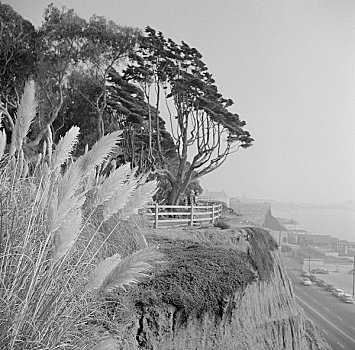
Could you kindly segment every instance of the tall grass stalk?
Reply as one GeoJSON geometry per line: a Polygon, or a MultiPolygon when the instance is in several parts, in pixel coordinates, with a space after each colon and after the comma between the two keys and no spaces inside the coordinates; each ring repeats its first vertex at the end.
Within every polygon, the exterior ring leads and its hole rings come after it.
{"type": "Polygon", "coordinates": [[[127,218],[136,212],[137,206],[126,206],[129,200],[118,201],[123,189],[142,206],[150,200],[156,186],[155,181],[144,185],[141,177],[135,178],[135,170],[130,170],[129,165],[116,169],[106,178],[98,174],[100,167],[114,149],[121,135],[120,131],[105,136],[76,161],[71,159],[71,153],[78,139],[79,128],[73,126],[52,151],[51,132],[46,143],[35,164],[29,164],[23,151],[22,146],[36,110],[36,103],[34,99],[34,83],[28,83],[17,114],[13,137],[7,154],[4,132],[0,131],[0,349],[8,350],[37,349],[92,349],[101,339],[90,339],[88,330],[95,321],[92,317],[105,301],[104,294],[115,288],[136,282],[153,267],[152,263],[162,259],[157,248],[140,246],[140,250],[122,258],[123,250],[116,242],[128,224],[119,217],[127,218]],[[104,216],[105,209],[112,198],[117,199],[110,203],[110,216],[104,216]],[[94,287],[87,283],[96,277],[96,283],[94,287]]]}

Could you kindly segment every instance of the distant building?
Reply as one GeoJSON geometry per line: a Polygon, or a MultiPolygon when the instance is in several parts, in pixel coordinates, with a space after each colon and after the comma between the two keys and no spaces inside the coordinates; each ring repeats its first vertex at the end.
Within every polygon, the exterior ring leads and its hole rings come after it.
{"type": "Polygon", "coordinates": [[[262,202],[257,200],[249,200],[234,198],[230,198],[230,207],[237,213],[244,216],[253,217],[265,217],[266,213],[270,210],[271,210],[271,204],[266,202],[262,202]]]}
{"type": "Polygon", "coordinates": [[[333,243],[333,249],[337,252],[339,256],[355,256],[355,242],[351,242],[344,240],[339,240],[333,243]]]}
{"type": "Polygon", "coordinates": [[[301,231],[305,233],[307,231],[301,230],[300,226],[294,219],[284,218],[279,218],[279,217],[277,218],[281,225],[285,227],[288,231],[293,232],[299,232],[301,231]]]}
{"type": "Polygon", "coordinates": [[[297,238],[297,243],[298,245],[307,246],[314,246],[319,247],[325,249],[333,249],[333,247],[334,243],[339,239],[337,238],[332,237],[329,235],[305,234],[299,234],[297,238]]]}

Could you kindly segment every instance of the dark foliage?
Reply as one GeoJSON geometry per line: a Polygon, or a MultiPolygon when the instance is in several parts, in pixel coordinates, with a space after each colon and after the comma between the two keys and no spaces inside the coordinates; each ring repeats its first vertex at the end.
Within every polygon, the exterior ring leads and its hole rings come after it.
{"type": "Polygon", "coordinates": [[[145,172],[152,169],[156,168],[160,160],[157,148],[156,138],[152,136],[159,132],[161,146],[164,158],[169,159],[169,162],[173,162],[174,158],[177,158],[174,142],[170,134],[165,127],[165,122],[158,114],[157,118],[151,118],[152,114],[159,113],[156,108],[144,100],[144,93],[141,88],[130,83],[126,80],[115,70],[111,69],[108,77],[109,85],[108,105],[107,110],[110,119],[118,125],[124,132],[123,136],[124,140],[122,144],[124,162],[131,162],[134,166],[138,166],[141,172],[145,172]]]}
{"type": "Polygon", "coordinates": [[[1,88],[0,95],[1,102],[9,102],[13,104],[17,102],[18,95],[23,88],[25,81],[30,77],[35,75],[37,62],[36,47],[37,34],[33,25],[28,21],[23,19],[10,5],[0,3],[0,84],[1,88]]]}
{"type": "Polygon", "coordinates": [[[243,292],[247,285],[255,280],[255,275],[250,267],[246,254],[229,248],[218,246],[212,247],[189,241],[184,241],[161,239],[161,249],[169,263],[156,268],[153,278],[149,281],[140,284],[134,293],[137,306],[141,307],[167,304],[175,306],[177,310],[181,312],[181,322],[187,319],[187,316],[192,314],[199,315],[204,312],[221,313],[225,299],[232,296],[238,291],[243,292]]]}
{"type": "Polygon", "coordinates": [[[228,229],[230,228],[230,224],[229,224],[225,221],[221,219],[217,220],[214,224],[215,227],[218,227],[222,229],[228,229]]]}
{"type": "Polygon", "coordinates": [[[277,243],[267,231],[256,227],[246,228],[245,229],[248,233],[248,240],[252,248],[249,250],[249,254],[251,262],[254,268],[258,273],[261,280],[265,281],[269,280],[272,274],[274,265],[273,258],[270,252],[278,248],[277,243]]]}
{"type": "MultiPolygon", "coordinates": [[[[179,45],[170,39],[166,39],[161,32],[157,32],[153,28],[147,27],[144,35],[140,37],[136,51],[129,56],[130,63],[123,73],[123,78],[132,84],[139,84],[144,92],[146,102],[155,101],[155,111],[149,114],[151,120],[155,119],[156,132],[149,137],[155,139],[159,162],[153,157],[147,158],[156,168],[158,172],[170,182],[172,190],[168,199],[168,204],[177,204],[190,183],[216,169],[226,160],[227,156],[239,147],[246,148],[251,146],[253,141],[248,131],[244,130],[245,122],[240,119],[238,114],[231,112],[229,108],[233,105],[233,100],[224,98],[219,91],[206,65],[202,60],[202,55],[194,48],[183,42],[179,45]],[[178,161],[173,169],[169,166],[171,162],[165,156],[163,152],[164,148],[160,134],[160,113],[163,113],[171,128],[171,136],[175,142],[178,161]]],[[[149,148],[153,144],[150,139],[149,148]]],[[[149,152],[148,157],[153,153],[149,152]]]]}

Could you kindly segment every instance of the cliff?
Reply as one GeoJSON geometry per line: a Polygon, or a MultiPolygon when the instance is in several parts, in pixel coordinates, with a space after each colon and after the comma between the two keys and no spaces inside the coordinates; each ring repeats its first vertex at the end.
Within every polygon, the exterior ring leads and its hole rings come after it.
{"type": "Polygon", "coordinates": [[[132,319],[120,341],[121,349],[132,349],[170,350],[174,349],[223,350],[235,349],[274,350],[288,349],[293,350],[311,350],[330,349],[315,327],[305,316],[294,300],[291,284],[284,270],[275,241],[269,236],[268,232],[257,228],[236,228],[222,231],[215,228],[189,229],[174,231],[159,231],[147,237],[152,244],[159,244],[168,262],[158,267],[151,279],[130,290],[130,301],[135,310],[132,319]]]}

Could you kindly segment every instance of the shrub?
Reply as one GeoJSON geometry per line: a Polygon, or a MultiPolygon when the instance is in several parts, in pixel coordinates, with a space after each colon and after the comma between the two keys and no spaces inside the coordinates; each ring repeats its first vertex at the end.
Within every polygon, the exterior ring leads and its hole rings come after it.
{"type": "Polygon", "coordinates": [[[247,233],[247,239],[250,244],[249,255],[251,263],[254,268],[258,273],[261,280],[269,280],[273,272],[274,264],[273,258],[270,252],[278,248],[277,243],[267,231],[256,227],[249,227],[244,229],[247,233]]]}
{"type": "Polygon", "coordinates": [[[214,224],[215,227],[218,227],[222,229],[228,229],[230,228],[230,224],[229,224],[225,221],[222,219],[218,219],[214,224]]]}
{"type": "MultiPolygon", "coordinates": [[[[242,292],[248,284],[255,280],[255,276],[249,264],[246,254],[240,251],[220,246],[210,246],[186,240],[171,240],[167,238],[160,238],[160,250],[164,252],[167,263],[154,269],[154,276],[151,280],[142,282],[135,287],[136,291],[134,295],[137,305],[142,307],[168,304],[175,306],[181,315],[180,322],[184,323],[189,315],[200,315],[205,312],[210,312],[220,316],[225,300],[233,296],[236,291],[242,292]]],[[[158,238],[154,237],[156,243],[158,238]]]]}
{"type": "Polygon", "coordinates": [[[22,144],[36,111],[36,104],[34,96],[34,83],[29,83],[26,87],[20,104],[8,154],[5,155],[6,137],[4,132],[0,132],[0,322],[0,349],[82,349],[89,343],[97,343],[100,339],[90,339],[88,327],[98,321],[92,318],[106,301],[104,297],[116,288],[136,282],[153,267],[151,263],[162,256],[155,247],[147,247],[144,238],[138,236],[132,240],[131,247],[124,247],[124,257],[114,236],[126,230],[128,236],[131,229],[125,220],[134,214],[150,200],[155,191],[156,185],[155,181],[147,182],[144,176],[135,176],[135,171],[127,165],[114,170],[106,177],[101,176],[99,169],[112,151],[120,137],[121,132],[117,131],[102,138],[87,152],[75,161],[69,159],[71,152],[77,141],[80,128],[74,127],[61,139],[53,152],[50,138],[36,164],[30,164],[24,155],[22,144]]]}

